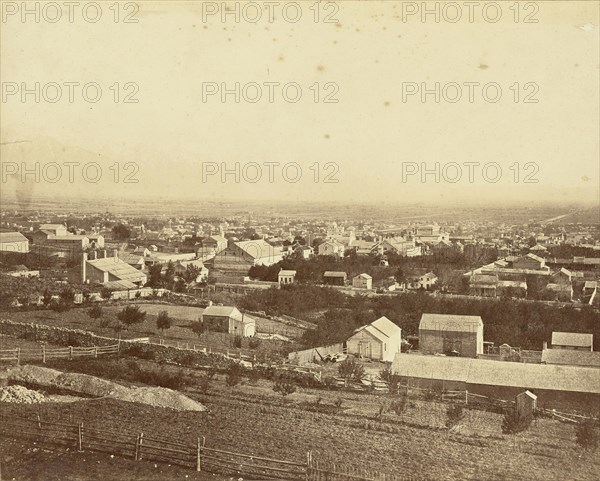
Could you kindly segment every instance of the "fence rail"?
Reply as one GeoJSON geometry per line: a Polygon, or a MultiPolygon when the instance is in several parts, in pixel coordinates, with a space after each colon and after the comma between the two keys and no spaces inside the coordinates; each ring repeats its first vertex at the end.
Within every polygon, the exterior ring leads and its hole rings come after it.
{"type": "Polygon", "coordinates": [[[115,344],[110,346],[78,347],[56,348],[48,349],[43,346],[39,349],[22,349],[18,348],[7,350],[0,350],[0,362],[15,362],[19,365],[21,361],[40,361],[44,363],[48,360],[63,359],[72,359],[80,357],[98,357],[98,355],[111,354],[119,353],[119,344],[115,344]]]}
{"type": "MultiPolygon", "coordinates": [[[[291,461],[259,456],[205,446],[205,438],[197,438],[196,444],[178,442],[171,439],[149,436],[124,430],[118,432],[90,427],[81,423],[68,424],[43,420],[39,415],[34,418],[0,415],[0,436],[26,439],[41,444],[73,447],[78,451],[90,450],[109,453],[139,461],[144,460],[178,465],[199,471],[249,477],[257,476],[266,480],[305,481],[401,481],[393,475],[371,471],[346,468],[334,465],[321,465],[313,459],[312,452],[307,453],[306,462],[291,461]]],[[[402,476],[402,481],[406,481],[406,477],[402,476]]]]}

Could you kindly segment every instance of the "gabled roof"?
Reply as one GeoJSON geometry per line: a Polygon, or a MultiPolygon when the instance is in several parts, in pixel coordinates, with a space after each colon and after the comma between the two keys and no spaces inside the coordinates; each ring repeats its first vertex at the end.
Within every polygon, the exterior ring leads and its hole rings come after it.
{"type": "Polygon", "coordinates": [[[238,321],[242,321],[246,323],[256,322],[252,317],[242,314],[236,307],[232,306],[216,306],[212,305],[214,306],[209,306],[202,311],[202,316],[206,316],[223,317],[232,318],[238,321]]]}
{"type": "Polygon", "coordinates": [[[139,282],[146,278],[146,274],[118,258],[112,257],[90,260],[86,260],[87,264],[103,272],[107,272],[111,275],[118,278],[120,280],[125,280],[133,282],[139,282]]]}
{"type": "Polygon", "coordinates": [[[6,243],[21,242],[28,241],[28,240],[25,236],[18,232],[0,232],[0,243],[6,243]]]}
{"type": "Polygon", "coordinates": [[[382,342],[386,342],[390,338],[401,333],[401,329],[394,323],[384,316],[383,316],[370,324],[363,326],[359,328],[354,331],[353,335],[363,330],[382,342]]]}
{"type": "Polygon", "coordinates": [[[373,279],[371,278],[373,277],[366,273],[361,273],[354,277],[356,278],[369,279],[373,279]]]}
{"type": "Polygon", "coordinates": [[[294,270],[282,270],[284,269],[280,270],[279,275],[290,276],[294,276],[296,275],[296,271],[294,270]]]}
{"type": "Polygon", "coordinates": [[[440,380],[454,381],[494,386],[519,387],[525,389],[537,389],[600,394],[600,369],[590,367],[547,365],[530,363],[502,362],[491,360],[454,357],[404,354],[398,353],[395,358],[393,365],[393,372],[401,376],[440,380]]]}
{"type": "Polygon", "coordinates": [[[281,248],[277,248],[273,246],[268,243],[263,239],[253,240],[241,241],[235,242],[235,245],[247,254],[254,259],[268,258],[281,254],[281,248]]]}
{"type": "Polygon", "coordinates": [[[577,333],[557,332],[553,332],[552,337],[551,344],[554,345],[566,346],[579,347],[589,347],[593,345],[593,334],[585,333],[577,333]]]}
{"type": "Polygon", "coordinates": [[[596,351],[583,351],[567,349],[546,349],[542,351],[542,362],[549,364],[576,365],[600,368],[600,352],[596,351]]]}
{"type": "Polygon", "coordinates": [[[545,259],[536,255],[532,253],[530,253],[525,256],[526,257],[535,260],[541,263],[545,262],[545,259]]]}
{"type": "Polygon", "coordinates": [[[66,229],[65,225],[61,224],[43,224],[38,228],[41,230],[51,230],[66,229]]]}
{"type": "Polygon", "coordinates": [[[459,315],[423,313],[421,319],[419,326],[419,330],[436,330],[443,331],[466,332],[473,332],[479,328],[483,328],[483,322],[480,316],[459,315]]]}

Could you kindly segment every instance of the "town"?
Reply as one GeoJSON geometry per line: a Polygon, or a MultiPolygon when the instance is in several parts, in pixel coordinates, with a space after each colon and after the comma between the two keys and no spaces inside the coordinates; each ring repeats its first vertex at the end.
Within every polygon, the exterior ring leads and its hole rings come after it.
{"type": "MultiPolygon", "coordinates": [[[[217,474],[273,477],[285,465],[288,479],[324,479],[325,472],[362,479],[394,479],[394,469],[382,470],[375,457],[353,464],[353,446],[341,442],[328,450],[305,437],[319,435],[319,423],[343,423],[345,429],[402,436],[406,429],[424,441],[432,429],[445,428],[450,435],[434,442],[484,447],[492,452],[509,448],[533,459],[542,453],[558,465],[566,451],[591,453],[596,449],[600,394],[600,229],[595,208],[546,209],[509,212],[499,208],[494,221],[449,211],[444,215],[401,216],[385,210],[360,216],[268,210],[259,205],[218,215],[87,212],[82,214],[37,208],[22,210],[16,204],[2,211],[0,229],[0,360],[4,368],[0,393],[4,416],[20,416],[3,424],[6,435],[13,436],[16,426],[28,430],[23,413],[47,412],[49,436],[54,422],[72,418],[74,412],[91,425],[78,434],[79,451],[111,449],[100,442],[106,422],[114,428],[126,411],[133,429],[140,429],[144,410],[178,410],[187,420],[198,419],[212,443],[210,449],[177,440],[182,460],[156,449],[142,455],[140,434],[132,446],[136,459],[154,459],[217,474]],[[304,424],[295,435],[303,447],[263,440],[262,448],[231,444],[220,430],[233,428],[232,414],[239,437],[252,436],[252,425],[270,433],[278,424],[278,413],[291,413],[304,424]],[[102,398],[115,417],[100,422],[74,399],[102,398]],[[233,465],[252,453],[272,460],[233,465]],[[532,441],[551,431],[549,441],[532,441]],[[562,451],[552,454],[552,442],[562,451]],[[285,462],[299,463],[293,470],[285,462]]],[[[157,436],[164,432],[164,413],[142,423],[157,436]]],[[[397,466],[395,447],[385,465],[397,466]]],[[[440,465],[435,478],[448,475],[440,465]]],[[[450,456],[445,464],[460,462],[450,456]]]]}

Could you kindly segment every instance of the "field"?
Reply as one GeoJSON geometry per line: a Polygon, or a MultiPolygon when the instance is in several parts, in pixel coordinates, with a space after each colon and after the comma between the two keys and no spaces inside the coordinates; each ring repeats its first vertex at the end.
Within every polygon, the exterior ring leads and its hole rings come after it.
{"type": "MultiPolygon", "coordinates": [[[[197,321],[204,309],[195,307],[146,303],[139,303],[140,309],[147,313],[145,321],[120,332],[122,339],[127,339],[143,337],[151,337],[153,342],[158,342],[158,338],[163,337],[163,333],[156,328],[156,319],[159,312],[166,309],[173,320],[171,329],[165,330],[164,335],[165,342],[169,343],[179,342],[206,346],[216,350],[222,350],[233,349],[233,336],[224,333],[208,332],[199,336],[190,329],[191,323],[197,321]]],[[[101,336],[116,337],[115,331],[110,327],[110,323],[116,321],[118,313],[125,305],[103,305],[103,314],[102,319],[93,319],[89,317],[87,312],[88,308],[74,308],[65,312],[55,312],[51,310],[42,310],[13,312],[1,314],[2,317],[18,322],[31,322],[44,325],[89,331],[101,336]]],[[[269,357],[284,356],[290,351],[300,348],[296,342],[261,340],[257,348],[251,348],[249,339],[243,339],[241,347],[259,355],[265,355],[269,357]]],[[[255,316],[258,331],[270,334],[276,332],[297,335],[303,333],[302,329],[255,316]]]]}
{"type": "MultiPolygon", "coordinates": [[[[150,435],[159,433],[172,439],[193,443],[200,436],[206,436],[206,446],[300,462],[305,461],[307,451],[312,451],[315,460],[353,468],[364,468],[429,480],[546,480],[551,472],[553,479],[596,480],[600,469],[600,460],[595,453],[583,453],[576,446],[573,426],[546,419],[538,419],[527,432],[514,436],[503,435],[500,429],[501,415],[479,411],[469,411],[456,432],[450,434],[444,426],[446,404],[410,398],[405,412],[399,416],[387,409],[394,398],[387,395],[364,394],[299,388],[285,400],[272,390],[272,383],[262,380],[231,387],[227,386],[223,375],[217,375],[206,392],[201,392],[196,380],[187,389],[186,394],[208,407],[208,412],[179,412],[105,399],[66,404],[48,403],[37,405],[3,405],[4,413],[25,416],[41,415],[45,419],[82,421],[91,426],[132,430],[150,435]],[[341,399],[341,408],[334,409],[336,399],[341,399]]],[[[187,372],[197,377],[200,372],[191,370],[187,372]]],[[[168,366],[164,369],[179,369],[168,366]]]]}

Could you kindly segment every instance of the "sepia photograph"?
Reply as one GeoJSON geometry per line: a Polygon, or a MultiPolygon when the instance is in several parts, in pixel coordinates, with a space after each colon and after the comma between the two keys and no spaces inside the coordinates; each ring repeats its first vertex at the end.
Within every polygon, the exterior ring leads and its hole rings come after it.
{"type": "Polygon", "coordinates": [[[0,481],[600,481],[600,0],[56,0],[0,0],[0,481]]]}

